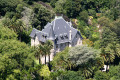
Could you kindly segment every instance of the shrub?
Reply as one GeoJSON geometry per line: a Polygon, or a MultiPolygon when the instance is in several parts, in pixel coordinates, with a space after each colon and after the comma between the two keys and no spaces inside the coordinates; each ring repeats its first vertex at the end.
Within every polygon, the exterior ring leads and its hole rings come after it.
{"type": "Polygon", "coordinates": [[[94,78],[97,80],[109,80],[109,74],[105,72],[97,71],[95,74],[94,78]]]}

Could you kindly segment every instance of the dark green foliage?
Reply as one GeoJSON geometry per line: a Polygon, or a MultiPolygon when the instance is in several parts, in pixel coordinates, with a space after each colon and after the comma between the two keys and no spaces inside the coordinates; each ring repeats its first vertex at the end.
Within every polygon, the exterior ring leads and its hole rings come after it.
{"type": "Polygon", "coordinates": [[[101,39],[101,47],[105,47],[110,43],[117,43],[118,42],[117,35],[108,28],[106,27],[103,28],[104,31],[102,32],[101,39]]]}
{"type": "Polygon", "coordinates": [[[50,3],[50,5],[54,8],[55,7],[55,3],[59,0],[51,0],[50,3]]]}
{"type": "Polygon", "coordinates": [[[87,24],[88,18],[88,12],[86,11],[82,11],[80,14],[80,18],[79,16],[80,20],[81,20],[85,21],[87,24]]]}
{"type": "Polygon", "coordinates": [[[117,19],[117,20],[113,22],[113,26],[111,28],[112,31],[116,33],[119,40],[120,40],[119,38],[120,36],[120,32],[119,34],[120,28],[120,19],[117,19]]]}
{"type": "Polygon", "coordinates": [[[97,71],[95,74],[94,78],[97,80],[109,80],[110,79],[109,74],[108,74],[105,72],[97,71]]]}
{"type": "Polygon", "coordinates": [[[61,52],[58,53],[54,58],[52,62],[52,66],[53,70],[59,70],[60,68],[63,69],[71,69],[71,65],[72,67],[71,63],[68,59],[68,54],[69,48],[67,48],[61,52]]]}
{"type": "Polygon", "coordinates": [[[85,79],[79,72],[71,71],[67,71],[65,72],[58,77],[59,80],[85,80],[85,79]]]}
{"type": "Polygon", "coordinates": [[[111,66],[109,71],[110,77],[110,79],[115,80],[119,79],[118,80],[120,79],[120,64],[116,66],[111,66]]]}
{"type": "Polygon", "coordinates": [[[35,4],[34,8],[33,9],[35,14],[34,18],[32,22],[32,26],[40,30],[42,30],[47,23],[50,22],[50,21],[53,17],[54,13],[53,12],[38,4],[35,4]]]}
{"type": "Polygon", "coordinates": [[[7,12],[15,11],[16,6],[20,3],[20,0],[0,0],[0,15],[5,15],[6,11],[7,12]]]}
{"type": "Polygon", "coordinates": [[[65,8],[66,12],[66,15],[70,18],[76,18],[79,14],[81,10],[81,4],[80,6],[81,0],[74,0],[76,1],[72,0],[66,0],[65,8]]]}

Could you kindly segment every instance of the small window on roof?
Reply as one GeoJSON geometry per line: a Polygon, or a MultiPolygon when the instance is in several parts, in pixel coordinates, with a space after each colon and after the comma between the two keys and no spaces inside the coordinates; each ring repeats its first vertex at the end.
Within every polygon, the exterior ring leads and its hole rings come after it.
{"type": "Polygon", "coordinates": [[[62,35],[61,37],[62,41],[64,38],[62,35]]]}
{"type": "Polygon", "coordinates": [[[64,33],[64,37],[67,38],[68,38],[67,33],[64,33]]]}

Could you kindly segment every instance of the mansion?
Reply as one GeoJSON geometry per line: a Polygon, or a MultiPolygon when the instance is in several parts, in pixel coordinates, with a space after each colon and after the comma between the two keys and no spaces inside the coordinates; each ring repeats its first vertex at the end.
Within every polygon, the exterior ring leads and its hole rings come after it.
{"type": "MultiPolygon", "coordinates": [[[[53,49],[51,50],[50,61],[52,61],[54,56],[55,56],[55,54],[63,50],[64,50],[64,49],[66,46],[71,47],[78,45],[82,45],[82,38],[81,34],[77,29],[73,28],[72,23],[70,22],[65,21],[63,17],[55,17],[55,18],[51,23],[47,23],[43,30],[41,31],[38,30],[34,28],[33,29],[30,35],[31,39],[31,46],[36,46],[42,43],[44,43],[48,40],[49,40],[53,41],[54,45],[53,44],[53,49]]],[[[44,64],[44,57],[45,56],[41,57],[42,64],[44,64]]],[[[48,56],[46,58],[47,60],[46,61],[48,62],[48,56]]]]}

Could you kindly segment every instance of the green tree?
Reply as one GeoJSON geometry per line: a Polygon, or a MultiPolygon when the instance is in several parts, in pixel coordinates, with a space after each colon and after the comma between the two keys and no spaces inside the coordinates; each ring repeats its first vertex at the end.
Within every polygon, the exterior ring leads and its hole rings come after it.
{"type": "Polygon", "coordinates": [[[88,78],[92,76],[94,69],[94,68],[97,63],[95,60],[95,58],[96,58],[99,53],[100,55],[100,51],[94,49],[90,47],[84,46],[78,46],[71,48],[69,51],[68,59],[69,59],[74,66],[75,64],[75,67],[80,69],[86,78],[88,78]]]}
{"type": "Polygon", "coordinates": [[[9,29],[10,28],[2,27],[1,25],[0,29],[1,27],[0,34],[0,39],[4,40],[11,39],[17,39],[17,35],[14,31],[9,29]]]}
{"type": "Polygon", "coordinates": [[[15,9],[17,6],[21,1],[19,0],[0,0],[0,8],[1,6],[0,11],[1,12],[0,15],[3,15],[4,16],[6,12],[10,11],[8,12],[15,11],[15,9]]]}
{"type": "Polygon", "coordinates": [[[79,15],[79,19],[85,21],[87,24],[88,20],[88,12],[86,11],[82,11],[79,15]]]}
{"type": "Polygon", "coordinates": [[[49,66],[49,67],[51,70],[50,65],[50,58],[51,50],[53,49],[53,45],[54,45],[52,41],[48,40],[47,42],[46,40],[45,47],[46,45],[45,49],[46,47],[46,52],[49,57],[49,64],[48,62],[49,66]]]}
{"type": "Polygon", "coordinates": [[[14,33],[15,31],[18,35],[20,41],[21,41],[21,37],[22,33],[23,32],[25,28],[24,28],[22,20],[18,19],[17,20],[14,16],[11,21],[9,18],[5,18],[3,21],[3,25],[6,27],[10,28],[10,29],[14,30],[14,33]]]}
{"type": "Polygon", "coordinates": [[[15,78],[16,79],[21,79],[19,78],[23,79],[24,77],[28,78],[29,75],[33,75],[27,71],[30,71],[28,70],[32,67],[34,67],[34,50],[28,46],[24,43],[19,42],[19,41],[14,40],[10,39],[12,40],[8,39],[10,40],[0,40],[0,58],[1,56],[0,61],[0,66],[1,64],[0,71],[0,77],[4,80],[8,79],[6,78],[10,79],[11,77],[11,79],[15,78]],[[25,74],[21,74],[24,72],[28,72],[29,73],[25,74]]]}
{"type": "Polygon", "coordinates": [[[94,74],[96,75],[93,77],[97,80],[109,80],[110,77],[108,76],[110,75],[104,72],[98,71],[94,74]]]}
{"type": "Polygon", "coordinates": [[[112,80],[116,80],[120,78],[119,69],[120,69],[119,65],[115,66],[110,66],[109,75],[110,73],[110,79],[112,80]]]}
{"type": "Polygon", "coordinates": [[[111,28],[103,27],[104,32],[103,30],[101,36],[101,37],[100,41],[101,40],[100,44],[102,44],[100,46],[104,48],[107,47],[107,46],[110,42],[111,44],[114,43],[118,43],[118,39],[116,34],[109,29],[111,28]]]}
{"type": "Polygon", "coordinates": [[[66,4],[66,0],[58,0],[55,4],[55,9],[56,13],[65,14],[66,12],[64,8],[65,4],[66,4]]]}
{"type": "Polygon", "coordinates": [[[44,54],[44,46],[43,45],[39,45],[35,48],[36,50],[35,57],[36,55],[37,59],[39,59],[39,64],[41,64],[41,56],[45,55],[44,54]]]}
{"type": "Polygon", "coordinates": [[[85,80],[85,77],[84,79],[83,75],[80,74],[80,72],[71,71],[67,71],[65,72],[59,76],[58,77],[59,80],[85,80]]]}
{"type": "Polygon", "coordinates": [[[45,65],[41,67],[43,68],[40,69],[40,74],[43,78],[44,76],[44,80],[48,80],[50,76],[50,72],[48,67],[49,66],[45,65]]]}
{"type": "Polygon", "coordinates": [[[36,5],[35,3],[33,9],[34,13],[34,17],[32,21],[32,25],[33,27],[38,29],[41,30],[42,30],[47,23],[47,22],[51,22],[49,21],[53,18],[54,12],[52,10],[48,10],[48,9],[41,5],[36,3],[36,5]]]}
{"type": "Polygon", "coordinates": [[[59,0],[51,0],[50,3],[50,4],[54,9],[55,7],[55,3],[59,0]]]}
{"type": "Polygon", "coordinates": [[[111,30],[117,34],[118,39],[119,39],[120,33],[119,34],[120,27],[119,29],[120,25],[120,19],[117,19],[117,20],[113,22],[113,27],[112,25],[111,30]]]}
{"type": "Polygon", "coordinates": [[[94,49],[90,47],[84,46],[78,46],[71,48],[69,51],[69,58],[71,62],[77,66],[78,65],[84,64],[85,63],[89,61],[90,59],[94,59],[96,55],[97,54],[101,53],[99,51],[94,49]]]}
{"type": "Polygon", "coordinates": [[[81,0],[66,0],[65,8],[66,14],[67,16],[71,18],[75,18],[78,17],[81,10],[81,0]]]}
{"type": "Polygon", "coordinates": [[[67,47],[66,49],[56,54],[56,55],[53,59],[52,64],[52,68],[55,70],[57,70],[62,69],[60,70],[65,69],[71,69],[72,64],[71,63],[68,59],[68,54],[69,48],[67,47]]]}

